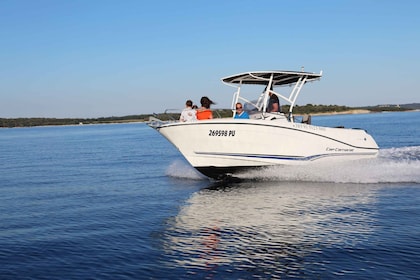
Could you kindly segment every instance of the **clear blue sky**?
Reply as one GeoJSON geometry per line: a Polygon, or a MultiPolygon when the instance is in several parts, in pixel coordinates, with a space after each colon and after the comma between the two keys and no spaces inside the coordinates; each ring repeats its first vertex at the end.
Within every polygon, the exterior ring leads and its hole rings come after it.
{"type": "Polygon", "coordinates": [[[297,104],[332,104],[353,106],[420,102],[419,85],[420,65],[420,1],[412,0],[297,1],[279,0],[202,1],[76,0],[0,0],[0,117],[102,117],[161,112],[168,108],[182,108],[187,98],[198,103],[201,96],[206,95],[218,103],[214,108],[226,108],[230,106],[232,89],[219,82],[221,77],[252,70],[299,70],[304,65],[305,71],[316,72],[323,70],[323,79],[305,86],[297,104]]]}

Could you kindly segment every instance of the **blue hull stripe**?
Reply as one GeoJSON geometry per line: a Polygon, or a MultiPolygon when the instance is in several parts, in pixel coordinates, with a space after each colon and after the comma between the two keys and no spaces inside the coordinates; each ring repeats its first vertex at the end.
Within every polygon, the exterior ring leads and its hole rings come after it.
{"type": "Polygon", "coordinates": [[[375,153],[342,153],[338,154],[336,153],[322,154],[307,156],[306,157],[298,156],[275,155],[270,155],[248,154],[226,153],[219,153],[201,152],[197,152],[194,154],[201,155],[217,156],[240,157],[254,158],[267,159],[287,160],[300,161],[311,161],[322,158],[326,157],[343,156],[367,155],[375,155],[375,153]]]}

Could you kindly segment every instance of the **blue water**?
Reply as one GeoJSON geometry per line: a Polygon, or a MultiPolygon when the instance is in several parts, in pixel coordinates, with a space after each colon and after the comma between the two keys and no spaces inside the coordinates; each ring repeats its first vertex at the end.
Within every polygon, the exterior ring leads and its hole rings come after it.
{"type": "Polygon", "coordinates": [[[381,149],[377,159],[308,168],[269,168],[244,174],[243,182],[221,185],[204,178],[188,165],[176,149],[155,131],[144,124],[122,124],[0,129],[0,279],[374,279],[419,279],[420,243],[420,112],[322,116],[312,118],[314,124],[365,128],[375,137],[381,149]]]}

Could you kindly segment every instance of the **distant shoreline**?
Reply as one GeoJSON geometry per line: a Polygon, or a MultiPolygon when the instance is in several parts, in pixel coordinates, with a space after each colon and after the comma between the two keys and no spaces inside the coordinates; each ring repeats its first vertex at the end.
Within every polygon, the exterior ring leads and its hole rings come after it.
{"type": "Polygon", "coordinates": [[[362,114],[377,113],[370,110],[364,109],[353,109],[351,110],[342,111],[336,112],[331,112],[313,113],[312,113],[308,115],[314,116],[331,115],[337,115],[354,114],[362,114]]]}
{"type": "MultiPolygon", "coordinates": [[[[66,118],[61,119],[53,118],[0,118],[0,128],[12,128],[56,126],[76,126],[102,124],[142,123],[147,122],[149,118],[152,114],[145,115],[118,117],[82,119],[80,118],[76,119],[66,118]]],[[[364,109],[350,109],[350,110],[308,113],[308,115],[315,116],[328,116],[341,115],[364,114],[391,112],[415,112],[420,110],[418,109],[395,111],[380,111],[364,109]]],[[[179,115],[174,113],[168,114],[161,113],[163,114],[154,114],[158,118],[163,119],[169,117],[173,120],[178,119],[179,115]]],[[[231,109],[216,109],[213,111],[219,111],[223,113],[218,116],[222,118],[231,117],[231,109]]],[[[296,113],[293,115],[299,117],[307,114],[304,113],[296,113]]]]}
{"type": "Polygon", "coordinates": [[[310,114],[308,115],[315,116],[332,115],[336,115],[355,114],[367,114],[386,113],[396,113],[411,112],[415,112],[420,111],[419,109],[412,110],[396,111],[374,111],[362,109],[353,109],[355,110],[350,110],[337,112],[333,112],[317,113],[310,114]]]}

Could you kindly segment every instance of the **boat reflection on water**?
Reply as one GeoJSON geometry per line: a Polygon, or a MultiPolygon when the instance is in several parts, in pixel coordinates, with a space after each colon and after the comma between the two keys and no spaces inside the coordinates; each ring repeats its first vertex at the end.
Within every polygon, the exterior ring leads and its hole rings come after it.
{"type": "Polygon", "coordinates": [[[376,188],[372,185],[309,183],[290,182],[243,182],[230,187],[214,185],[193,194],[181,209],[178,215],[170,222],[166,231],[165,248],[173,266],[187,268],[190,274],[193,269],[195,274],[201,270],[210,273],[222,272],[237,273],[252,273],[252,275],[286,275],[299,277],[307,274],[315,265],[318,271],[322,269],[319,257],[334,248],[350,248],[367,241],[374,226],[375,196],[376,188]]]}

